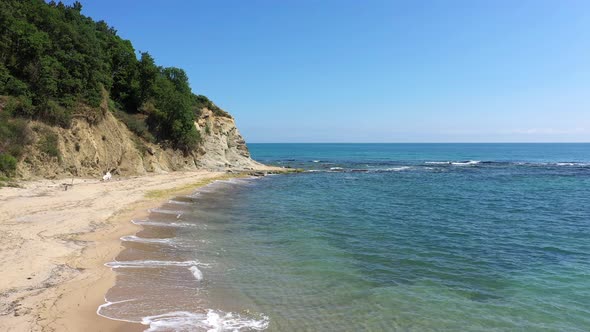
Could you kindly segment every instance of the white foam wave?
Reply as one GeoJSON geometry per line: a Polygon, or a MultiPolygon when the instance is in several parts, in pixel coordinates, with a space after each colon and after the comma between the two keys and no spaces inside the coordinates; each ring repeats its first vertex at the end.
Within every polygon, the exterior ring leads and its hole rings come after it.
{"type": "Polygon", "coordinates": [[[461,166],[475,165],[480,163],[482,161],[472,160],[468,160],[470,161],[460,162],[451,162],[452,165],[461,166]]]}
{"type": "Polygon", "coordinates": [[[203,281],[203,275],[202,271],[197,266],[208,266],[208,264],[201,263],[197,261],[162,261],[146,260],[144,261],[117,261],[106,263],[105,266],[115,269],[116,268],[160,268],[172,266],[177,267],[187,267],[197,281],[203,281]]]}
{"type": "Polygon", "coordinates": [[[172,239],[149,238],[142,238],[135,235],[127,235],[129,236],[124,236],[119,239],[122,241],[132,242],[147,243],[155,243],[168,244],[172,243],[172,239]]]}
{"type": "Polygon", "coordinates": [[[402,171],[407,170],[412,168],[408,166],[400,166],[402,167],[398,167],[388,168],[384,170],[386,171],[402,171]]]}
{"type": "Polygon", "coordinates": [[[189,269],[195,278],[196,280],[201,281],[203,278],[203,273],[199,270],[197,266],[191,266],[189,269]]]}
{"type": "Polygon", "coordinates": [[[145,220],[132,220],[131,222],[134,224],[138,225],[149,226],[170,227],[198,227],[198,224],[189,223],[177,222],[161,222],[145,220]]]}
{"type": "Polygon", "coordinates": [[[436,165],[441,164],[451,164],[451,162],[447,161],[427,161],[429,162],[425,162],[425,164],[432,164],[436,165]]]}
{"type": "Polygon", "coordinates": [[[336,171],[343,170],[343,168],[341,167],[331,167],[330,170],[336,171]]]}
{"type": "Polygon", "coordinates": [[[110,302],[112,301],[107,301],[105,297],[105,303],[102,304],[98,307],[96,312],[98,316],[104,317],[108,319],[133,323],[138,323],[137,321],[115,318],[108,316],[102,313],[102,309],[106,308],[114,304],[124,303],[127,302],[134,301],[137,299],[129,299],[120,301],[110,302]]]}
{"type": "Polygon", "coordinates": [[[470,160],[468,161],[428,161],[424,162],[425,164],[436,165],[451,165],[460,166],[475,165],[481,163],[481,161],[477,160],[470,160]]]}
{"type": "Polygon", "coordinates": [[[141,323],[150,327],[145,332],[172,331],[191,331],[203,329],[209,332],[234,331],[241,331],[250,330],[261,331],[267,329],[269,324],[269,318],[261,314],[259,319],[244,317],[238,314],[221,312],[223,311],[208,310],[206,314],[178,311],[159,315],[143,317],[141,323]]]}
{"type": "Polygon", "coordinates": [[[590,166],[590,163],[580,162],[559,162],[554,165],[559,166],[576,166],[583,167],[590,166]]]}
{"type": "Polygon", "coordinates": [[[146,260],[136,260],[132,261],[115,261],[106,263],[105,266],[112,268],[160,268],[169,266],[184,267],[203,266],[207,266],[210,264],[201,263],[195,260],[187,261],[168,261],[146,260]]]}
{"type": "Polygon", "coordinates": [[[546,166],[544,167],[551,166],[563,166],[568,167],[572,166],[579,167],[586,167],[590,166],[590,163],[586,162],[516,162],[513,164],[521,166],[546,166]]]}
{"type": "Polygon", "coordinates": [[[169,200],[168,202],[169,204],[184,205],[191,205],[194,203],[190,202],[184,201],[173,200],[169,200]]]}
{"type": "Polygon", "coordinates": [[[311,162],[315,163],[319,163],[321,161],[319,160],[314,160],[311,162]]]}
{"type": "Polygon", "coordinates": [[[165,214],[176,215],[177,220],[178,219],[182,216],[183,212],[183,211],[172,210],[160,209],[149,209],[151,210],[147,210],[151,213],[156,213],[165,214]]]}

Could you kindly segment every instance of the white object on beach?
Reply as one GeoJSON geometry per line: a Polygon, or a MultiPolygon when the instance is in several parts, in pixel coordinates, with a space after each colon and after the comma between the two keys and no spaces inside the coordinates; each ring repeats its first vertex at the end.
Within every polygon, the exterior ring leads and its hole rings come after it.
{"type": "Polygon", "coordinates": [[[111,173],[109,172],[111,171],[107,171],[107,172],[103,177],[103,181],[107,181],[111,179],[112,177],[111,173]]]}

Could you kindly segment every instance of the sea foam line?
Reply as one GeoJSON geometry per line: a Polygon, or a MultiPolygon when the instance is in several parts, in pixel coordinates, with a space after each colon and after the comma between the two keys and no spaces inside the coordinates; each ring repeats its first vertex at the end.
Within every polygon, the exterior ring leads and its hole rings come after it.
{"type": "Polygon", "coordinates": [[[206,267],[210,265],[195,260],[185,261],[169,261],[147,260],[134,260],[132,261],[116,261],[105,263],[105,266],[112,268],[157,268],[169,266],[187,267],[196,266],[202,266],[206,267]]]}
{"type": "Polygon", "coordinates": [[[197,227],[200,225],[192,223],[172,222],[161,222],[145,220],[132,220],[131,222],[136,225],[149,226],[170,227],[197,227]]]}
{"type": "Polygon", "coordinates": [[[428,161],[424,163],[427,164],[436,164],[434,165],[439,164],[451,164],[451,162],[447,161],[428,161]]]}
{"type": "Polygon", "coordinates": [[[269,317],[260,313],[260,319],[243,317],[241,315],[230,312],[208,309],[206,313],[196,313],[184,311],[169,312],[164,314],[142,317],[141,321],[130,320],[108,316],[102,313],[102,309],[118,304],[127,302],[136,301],[136,299],[130,299],[112,302],[105,299],[105,303],[99,306],[96,311],[97,315],[108,319],[132,323],[139,323],[150,327],[145,332],[151,332],[168,331],[172,330],[177,331],[191,331],[196,328],[205,329],[210,332],[250,330],[261,331],[267,329],[269,325],[269,317]]]}
{"type": "Polygon", "coordinates": [[[206,267],[210,264],[202,263],[195,261],[161,261],[149,260],[139,261],[115,261],[106,263],[105,266],[109,267],[113,269],[120,268],[160,268],[169,266],[182,267],[187,267],[197,281],[203,281],[203,272],[197,267],[200,266],[206,267]]]}
{"type": "Polygon", "coordinates": [[[182,205],[191,205],[195,204],[193,202],[181,201],[172,199],[168,201],[169,204],[182,205]]]}
{"type": "Polygon", "coordinates": [[[451,162],[451,165],[462,166],[475,165],[480,163],[482,161],[472,160],[468,160],[470,161],[460,162],[451,162]]]}
{"type": "Polygon", "coordinates": [[[126,322],[133,323],[142,323],[138,321],[136,321],[123,319],[111,317],[101,313],[101,310],[110,306],[114,304],[124,303],[127,302],[134,301],[137,299],[129,299],[120,301],[116,301],[114,302],[108,301],[106,298],[104,299],[105,303],[101,304],[97,309],[96,314],[102,317],[113,320],[126,322]]]}
{"type": "MultiPolygon", "coordinates": [[[[397,167],[387,168],[382,171],[391,171],[395,172],[407,170],[411,169],[411,167],[409,166],[399,166],[401,167],[397,167]]],[[[379,171],[381,170],[376,170],[379,171]]]]}
{"type": "Polygon", "coordinates": [[[260,319],[242,317],[241,315],[230,312],[227,313],[209,309],[206,314],[181,311],[172,312],[159,315],[143,317],[141,324],[149,326],[148,332],[168,331],[172,330],[177,331],[204,329],[210,332],[250,330],[261,331],[267,329],[269,324],[269,318],[264,315],[260,315],[260,319]]]}
{"type": "Polygon", "coordinates": [[[177,220],[178,219],[183,215],[184,211],[171,210],[161,209],[149,209],[148,212],[151,213],[156,213],[165,214],[176,215],[177,220]]]}
{"type": "Polygon", "coordinates": [[[135,235],[128,235],[120,238],[121,241],[131,242],[148,243],[152,243],[169,244],[173,242],[173,240],[168,238],[163,239],[159,238],[142,238],[135,235]]]}
{"type": "Polygon", "coordinates": [[[189,269],[195,278],[196,280],[201,281],[203,278],[203,273],[199,270],[197,266],[191,266],[189,269]]]}
{"type": "Polygon", "coordinates": [[[424,162],[425,164],[438,165],[446,165],[463,166],[476,165],[481,163],[481,161],[477,160],[469,160],[467,161],[428,161],[424,162]]]}

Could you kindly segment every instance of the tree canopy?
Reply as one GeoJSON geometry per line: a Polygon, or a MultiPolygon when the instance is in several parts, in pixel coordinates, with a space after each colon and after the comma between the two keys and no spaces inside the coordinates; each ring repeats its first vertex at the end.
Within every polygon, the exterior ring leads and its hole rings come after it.
{"type": "Polygon", "coordinates": [[[229,116],[205,97],[193,94],[185,71],[175,67],[166,68],[158,66],[150,53],[143,52],[138,55],[131,42],[118,36],[116,30],[103,21],[96,22],[81,14],[82,6],[77,0],[70,7],[60,2],[37,0],[3,0],[0,9],[0,96],[10,96],[10,101],[4,109],[12,117],[37,119],[52,125],[67,127],[75,115],[95,119],[108,108],[112,111],[125,113],[143,121],[152,136],[158,141],[186,151],[195,147],[200,138],[193,121],[203,107],[207,107],[218,115],[229,116]]]}

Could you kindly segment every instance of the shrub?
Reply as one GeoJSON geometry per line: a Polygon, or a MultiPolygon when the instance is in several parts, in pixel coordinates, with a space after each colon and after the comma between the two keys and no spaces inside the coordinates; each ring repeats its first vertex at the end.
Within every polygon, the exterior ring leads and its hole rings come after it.
{"type": "Polygon", "coordinates": [[[8,175],[13,175],[15,170],[16,170],[17,160],[16,158],[8,154],[4,153],[0,153],[0,172],[5,174],[8,175]]]}
{"type": "Polygon", "coordinates": [[[63,107],[57,103],[51,100],[49,100],[38,106],[38,112],[40,119],[47,123],[51,125],[56,125],[65,128],[69,127],[71,125],[72,115],[68,108],[63,107]]]}
{"type": "Polygon", "coordinates": [[[220,108],[216,105],[204,95],[193,95],[193,111],[198,118],[202,109],[206,108],[212,111],[214,115],[218,116],[231,118],[231,115],[220,108]]]}
{"type": "Polygon", "coordinates": [[[154,136],[150,133],[147,125],[144,120],[145,116],[140,114],[133,115],[120,111],[115,111],[115,116],[127,126],[129,130],[136,134],[138,136],[144,139],[149,142],[155,142],[154,136]]]}
{"type": "Polygon", "coordinates": [[[49,130],[46,130],[41,138],[39,142],[39,147],[40,151],[51,157],[56,157],[60,160],[60,154],[58,146],[58,138],[57,134],[49,130]]]}
{"type": "Polygon", "coordinates": [[[25,120],[21,119],[11,119],[8,114],[4,112],[0,112],[0,152],[9,154],[18,159],[22,154],[25,146],[31,144],[33,140],[33,136],[31,131],[25,120]]]}
{"type": "Polygon", "coordinates": [[[4,112],[14,116],[18,116],[30,118],[34,115],[34,108],[31,99],[27,97],[23,96],[19,96],[17,97],[11,97],[9,98],[5,107],[4,112]]]}
{"type": "MultiPolygon", "coordinates": [[[[105,115],[105,111],[100,107],[93,107],[80,103],[78,103],[75,108],[75,112],[72,116],[84,118],[89,124],[94,125],[98,124],[104,119],[105,115]]],[[[67,127],[68,125],[61,127],[67,127]]]]}
{"type": "Polygon", "coordinates": [[[20,80],[9,75],[2,83],[0,87],[2,90],[2,92],[11,95],[19,96],[22,95],[27,95],[31,92],[29,92],[27,84],[20,80]]]}

